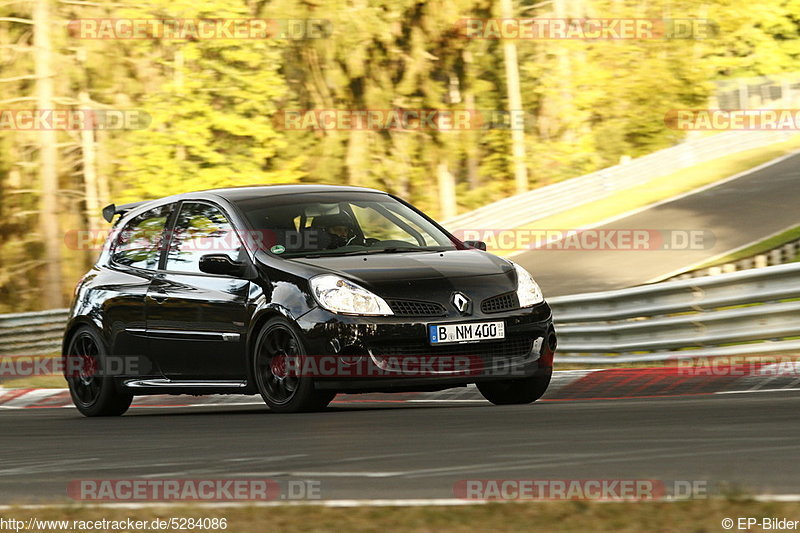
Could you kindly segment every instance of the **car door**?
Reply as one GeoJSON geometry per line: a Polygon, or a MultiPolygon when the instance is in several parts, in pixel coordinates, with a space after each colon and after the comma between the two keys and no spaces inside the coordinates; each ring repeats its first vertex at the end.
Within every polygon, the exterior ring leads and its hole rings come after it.
{"type": "Polygon", "coordinates": [[[246,310],[250,281],[233,276],[203,273],[200,269],[200,258],[209,254],[225,254],[233,261],[240,262],[249,260],[229,217],[217,206],[202,201],[184,201],[180,207],[161,269],[151,282],[146,301],[148,342],[151,352],[158,362],[165,376],[171,379],[208,380],[244,380],[246,376],[246,310]]]}
{"type": "MultiPolygon", "coordinates": [[[[157,270],[164,245],[165,230],[175,204],[166,204],[143,212],[135,216],[113,231],[109,246],[107,269],[100,272],[102,281],[95,290],[103,292],[103,315],[108,326],[110,350],[113,354],[131,356],[149,353],[146,334],[146,295],[157,270]]],[[[146,367],[140,370],[146,374],[152,367],[152,360],[146,367]]]]}

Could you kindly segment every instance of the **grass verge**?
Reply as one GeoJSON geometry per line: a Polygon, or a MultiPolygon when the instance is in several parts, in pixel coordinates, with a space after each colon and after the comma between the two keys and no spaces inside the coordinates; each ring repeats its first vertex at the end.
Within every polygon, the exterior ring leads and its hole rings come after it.
{"type": "MultiPolygon", "coordinates": [[[[48,388],[66,388],[67,384],[62,374],[54,375],[39,375],[23,376],[15,378],[4,379],[0,379],[0,387],[9,389],[48,388]]],[[[11,376],[16,366],[13,362],[16,357],[8,356],[0,356],[0,375],[7,376],[11,376]]],[[[54,360],[61,357],[56,354],[43,354],[45,355],[29,356],[22,357],[26,363],[22,369],[29,369],[33,366],[31,360],[49,359],[54,360]]],[[[42,367],[47,368],[57,368],[57,365],[44,365],[43,363],[42,367]]]]}
{"type": "Polygon", "coordinates": [[[696,270],[724,264],[747,258],[764,253],[800,238],[800,226],[796,226],[759,242],[728,254],[723,257],[712,260],[698,266],[696,270]]]}
{"type": "MultiPolygon", "coordinates": [[[[800,521],[800,504],[749,501],[745,500],[692,500],[672,503],[643,503],[559,502],[507,503],[467,506],[365,507],[330,508],[304,505],[271,507],[218,508],[167,507],[147,509],[93,508],[74,507],[3,511],[3,517],[26,520],[29,516],[42,520],[136,520],[151,521],[157,518],[168,519],[174,517],[199,518],[226,518],[228,523],[226,532],[322,532],[335,531],[383,533],[387,531],[418,532],[511,532],[522,531],[639,533],[645,531],[649,533],[692,531],[696,533],[725,531],[721,522],[726,518],[753,517],[760,521],[764,518],[784,518],[800,521]]],[[[58,531],[83,532],[87,529],[67,528],[58,531]]],[[[750,525],[749,531],[767,530],[750,525]]]]}

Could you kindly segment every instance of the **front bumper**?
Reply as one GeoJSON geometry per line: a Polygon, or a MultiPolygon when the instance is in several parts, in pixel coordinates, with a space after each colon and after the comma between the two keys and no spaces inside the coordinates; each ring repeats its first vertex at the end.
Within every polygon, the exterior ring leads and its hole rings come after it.
{"type": "Polygon", "coordinates": [[[333,371],[315,375],[316,388],[352,392],[432,391],[486,381],[517,379],[552,373],[552,358],[557,344],[549,306],[544,302],[537,306],[500,313],[437,317],[369,317],[338,315],[317,307],[299,318],[298,325],[303,329],[306,352],[312,356],[339,360],[333,371]],[[431,346],[428,337],[428,325],[498,321],[505,322],[505,339],[431,346]]]}

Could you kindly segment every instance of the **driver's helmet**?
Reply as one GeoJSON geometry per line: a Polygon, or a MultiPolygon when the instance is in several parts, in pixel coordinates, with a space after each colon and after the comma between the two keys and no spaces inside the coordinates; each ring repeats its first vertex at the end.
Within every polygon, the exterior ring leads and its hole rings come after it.
{"type": "Polygon", "coordinates": [[[328,235],[330,242],[328,248],[336,248],[345,246],[351,242],[355,235],[355,226],[350,216],[344,213],[329,215],[323,215],[315,217],[311,223],[311,227],[324,230],[328,235]]]}

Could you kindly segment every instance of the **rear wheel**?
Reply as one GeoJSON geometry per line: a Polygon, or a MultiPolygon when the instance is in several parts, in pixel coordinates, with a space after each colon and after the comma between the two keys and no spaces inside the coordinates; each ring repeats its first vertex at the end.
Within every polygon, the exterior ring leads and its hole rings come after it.
{"type": "Polygon", "coordinates": [[[335,392],[315,390],[313,378],[309,376],[295,375],[287,370],[287,364],[291,358],[306,355],[302,342],[292,325],[286,320],[281,318],[274,318],[266,323],[257,337],[254,356],[256,385],[262,397],[271,410],[284,413],[316,411],[324,409],[335,396],[335,392]]]}
{"type": "Polygon", "coordinates": [[[491,382],[477,383],[477,387],[480,392],[487,400],[496,405],[528,404],[537,400],[544,394],[548,387],[551,379],[551,374],[547,373],[526,378],[513,380],[491,382]]]}
{"type": "Polygon", "coordinates": [[[107,416],[118,416],[124,414],[132,404],[133,395],[118,392],[117,386],[112,377],[103,375],[106,364],[107,351],[101,338],[93,329],[87,326],[82,326],[73,334],[68,345],[67,356],[75,359],[67,364],[68,373],[66,377],[71,397],[77,409],[84,415],[88,417],[107,416]]]}

